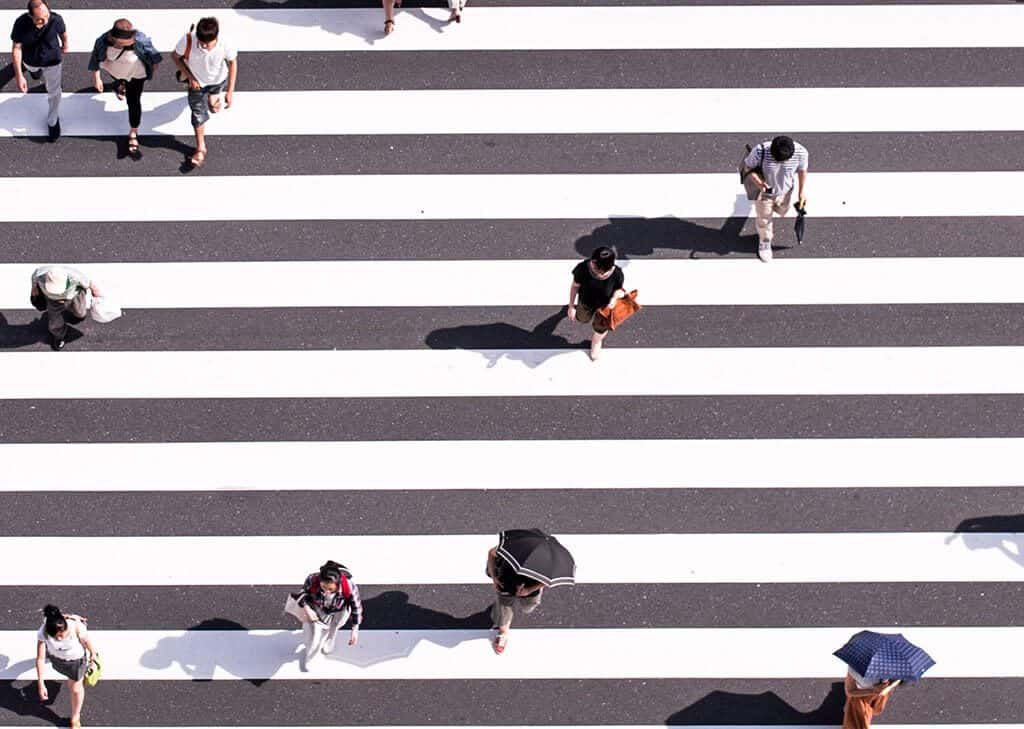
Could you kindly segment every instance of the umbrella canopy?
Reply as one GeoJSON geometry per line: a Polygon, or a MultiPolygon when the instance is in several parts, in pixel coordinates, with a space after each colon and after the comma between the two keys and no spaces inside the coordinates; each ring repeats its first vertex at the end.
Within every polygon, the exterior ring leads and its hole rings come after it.
{"type": "Polygon", "coordinates": [[[935,662],[925,651],[908,641],[900,634],[886,634],[869,631],[860,631],[850,638],[848,642],[833,654],[845,662],[851,668],[865,678],[878,681],[888,680],[917,681],[935,662]]]}
{"type": "Polygon", "coordinates": [[[802,207],[798,204],[794,206],[797,213],[797,217],[795,222],[794,229],[798,244],[802,244],[805,232],[805,227],[806,205],[802,207]]]}
{"type": "Polygon", "coordinates": [[[517,574],[539,582],[547,587],[571,584],[575,582],[575,562],[568,550],[555,538],[537,529],[513,529],[500,532],[497,554],[507,562],[517,574]]]}

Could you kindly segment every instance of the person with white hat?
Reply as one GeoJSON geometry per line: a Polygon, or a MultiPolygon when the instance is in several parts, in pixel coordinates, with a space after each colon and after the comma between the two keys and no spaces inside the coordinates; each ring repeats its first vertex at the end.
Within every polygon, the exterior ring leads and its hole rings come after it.
{"type": "Polygon", "coordinates": [[[73,324],[85,318],[89,310],[88,291],[96,298],[101,294],[95,284],[81,272],[71,267],[55,265],[38,267],[32,274],[31,300],[34,306],[41,311],[45,310],[51,341],[51,348],[57,352],[64,348],[67,331],[66,321],[69,313],[73,324]]]}

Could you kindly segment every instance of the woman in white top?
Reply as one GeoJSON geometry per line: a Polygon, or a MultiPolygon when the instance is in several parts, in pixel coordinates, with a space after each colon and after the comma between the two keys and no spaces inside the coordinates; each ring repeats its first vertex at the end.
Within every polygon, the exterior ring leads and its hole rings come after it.
{"type": "Polygon", "coordinates": [[[81,729],[81,712],[84,701],[84,677],[96,654],[89,638],[84,619],[73,615],[65,615],[55,605],[46,605],[43,610],[44,622],[37,633],[37,650],[36,665],[40,700],[48,701],[48,694],[43,677],[44,663],[47,657],[55,670],[66,677],[71,694],[71,710],[70,725],[72,729],[81,729]]]}
{"type": "Polygon", "coordinates": [[[162,58],[147,36],[134,28],[130,21],[122,18],[116,21],[111,29],[96,39],[88,67],[92,74],[93,87],[102,94],[104,86],[101,76],[101,70],[107,73],[114,81],[114,91],[118,98],[127,100],[130,130],[128,140],[128,154],[136,160],[141,156],[138,137],[138,131],[142,116],[141,97],[146,80],[151,79],[162,58]]]}

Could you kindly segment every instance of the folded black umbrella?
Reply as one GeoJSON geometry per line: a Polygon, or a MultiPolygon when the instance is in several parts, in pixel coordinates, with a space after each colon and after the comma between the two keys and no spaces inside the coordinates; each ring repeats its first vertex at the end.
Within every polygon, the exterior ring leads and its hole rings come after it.
{"type": "Polygon", "coordinates": [[[798,244],[802,244],[805,232],[805,227],[806,205],[802,207],[798,204],[795,207],[797,215],[794,228],[798,244]]]}
{"type": "Polygon", "coordinates": [[[555,538],[537,529],[513,529],[500,532],[497,554],[508,563],[517,574],[539,582],[548,587],[575,583],[575,562],[568,550],[555,538]]]}

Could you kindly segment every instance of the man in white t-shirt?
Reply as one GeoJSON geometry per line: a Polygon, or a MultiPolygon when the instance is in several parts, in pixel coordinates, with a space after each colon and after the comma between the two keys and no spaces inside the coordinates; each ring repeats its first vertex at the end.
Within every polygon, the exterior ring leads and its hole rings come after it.
{"type": "Polygon", "coordinates": [[[189,80],[188,101],[191,111],[191,120],[196,136],[196,151],[189,160],[193,167],[201,167],[207,154],[204,126],[210,114],[219,112],[222,107],[221,96],[223,92],[223,108],[231,107],[237,75],[237,50],[219,38],[219,25],[216,17],[201,18],[193,29],[179,40],[171,56],[179,70],[180,78],[189,80]]]}

